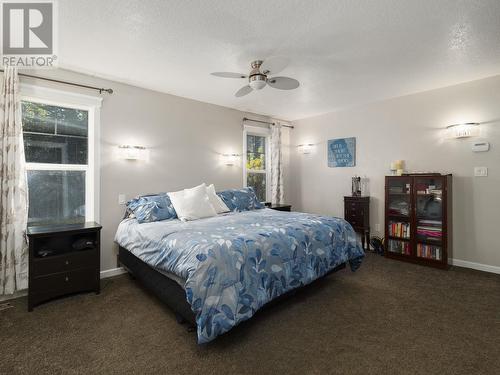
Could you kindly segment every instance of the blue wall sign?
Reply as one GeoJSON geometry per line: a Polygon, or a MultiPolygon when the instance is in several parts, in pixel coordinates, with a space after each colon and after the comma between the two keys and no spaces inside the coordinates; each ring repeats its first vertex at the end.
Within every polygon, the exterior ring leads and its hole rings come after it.
{"type": "Polygon", "coordinates": [[[328,167],[355,167],[356,143],[356,137],[352,137],[348,138],[336,139],[328,140],[328,167]]]}

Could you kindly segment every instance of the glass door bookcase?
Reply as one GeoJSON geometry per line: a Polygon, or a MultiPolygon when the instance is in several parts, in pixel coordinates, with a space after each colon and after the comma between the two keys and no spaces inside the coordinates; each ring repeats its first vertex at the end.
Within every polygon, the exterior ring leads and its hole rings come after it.
{"type": "Polygon", "coordinates": [[[452,175],[447,175],[432,174],[427,175],[387,176],[385,191],[386,195],[385,214],[385,253],[387,257],[443,268],[447,267],[448,259],[451,255],[451,197],[452,175]]]}

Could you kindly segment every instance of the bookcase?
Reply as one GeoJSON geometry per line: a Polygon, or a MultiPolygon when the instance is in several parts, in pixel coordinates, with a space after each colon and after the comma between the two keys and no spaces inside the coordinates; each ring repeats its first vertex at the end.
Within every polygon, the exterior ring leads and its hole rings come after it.
{"type": "Polygon", "coordinates": [[[441,268],[447,268],[452,249],[452,175],[428,174],[420,174],[416,175],[385,176],[385,257],[441,268]]]}

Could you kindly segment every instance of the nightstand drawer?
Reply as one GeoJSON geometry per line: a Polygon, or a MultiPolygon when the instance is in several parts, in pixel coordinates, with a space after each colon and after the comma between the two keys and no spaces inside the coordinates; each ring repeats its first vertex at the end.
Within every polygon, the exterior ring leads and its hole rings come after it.
{"type": "Polygon", "coordinates": [[[347,221],[354,227],[363,226],[363,220],[361,219],[349,218],[345,220],[347,221]]]}
{"type": "Polygon", "coordinates": [[[34,278],[32,284],[30,284],[30,291],[36,293],[52,291],[61,293],[61,294],[81,291],[95,288],[96,281],[98,280],[96,270],[95,268],[86,268],[67,272],[63,272],[46,276],[34,278]]]}
{"type": "Polygon", "coordinates": [[[77,251],[62,255],[52,256],[44,258],[34,258],[33,262],[34,266],[32,270],[34,277],[42,276],[84,268],[91,267],[98,267],[99,261],[98,256],[98,251],[94,249],[95,250],[89,250],[77,251]]]}
{"type": "Polygon", "coordinates": [[[345,201],[345,208],[350,210],[357,211],[365,209],[369,205],[363,202],[345,201]]]}
{"type": "Polygon", "coordinates": [[[364,217],[365,209],[363,208],[356,209],[352,209],[348,207],[345,208],[345,212],[344,214],[345,218],[362,218],[364,217]]]}

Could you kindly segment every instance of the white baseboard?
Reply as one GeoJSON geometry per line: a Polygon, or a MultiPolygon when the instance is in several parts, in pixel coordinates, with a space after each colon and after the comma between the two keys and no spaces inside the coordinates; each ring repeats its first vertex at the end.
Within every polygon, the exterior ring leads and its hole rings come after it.
{"type": "Polygon", "coordinates": [[[119,268],[115,268],[106,270],[100,272],[100,278],[103,279],[115,276],[126,273],[127,272],[124,268],[120,267],[117,267],[119,268]]]}
{"type": "Polygon", "coordinates": [[[467,261],[456,259],[450,259],[452,258],[448,259],[448,263],[454,266],[462,267],[467,268],[493,273],[500,274],[500,267],[467,261]]]}

